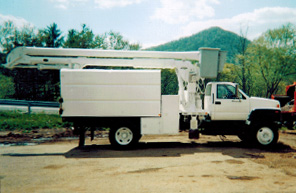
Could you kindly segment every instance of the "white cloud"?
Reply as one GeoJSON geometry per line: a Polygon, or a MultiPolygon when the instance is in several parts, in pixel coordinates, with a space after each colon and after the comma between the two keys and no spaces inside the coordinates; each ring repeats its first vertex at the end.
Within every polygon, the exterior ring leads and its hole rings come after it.
{"type": "Polygon", "coordinates": [[[98,8],[105,9],[109,9],[115,7],[124,7],[129,5],[141,3],[144,0],[94,0],[94,1],[98,8]]]}
{"type": "Polygon", "coordinates": [[[21,28],[25,26],[28,26],[33,27],[33,24],[29,22],[23,18],[13,16],[9,15],[4,15],[0,14],[0,25],[4,22],[8,21],[12,21],[15,26],[16,27],[21,28]]]}
{"type": "Polygon", "coordinates": [[[184,1],[176,0],[160,0],[162,7],[156,9],[154,15],[150,18],[154,19],[161,20],[169,24],[176,24],[185,23],[191,21],[191,20],[209,18],[215,16],[215,12],[214,8],[209,5],[214,4],[219,4],[219,0],[188,0],[184,1]]]}
{"type": "MultiPolygon", "coordinates": [[[[96,8],[105,9],[109,9],[115,7],[124,7],[129,5],[141,3],[141,2],[145,0],[92,0],[96,6],[96,8]]],[[[50,0],[51,2],[55,3],[55,7],[61,9],[67,10],[70,6],[71,7],[80,6],[78,5],[84,4],[90,0],[50,0]]]]}
{"type": "Polygon", "coordinates": [[[54,3],[55,3],[55,7],[61,9],[65,10],[69,8],[70,7],[74,7],[85,3],[89,1],[90,0],[49,0],[54,3]]]}
{"type": "Polygon", "coordinates": [[[198,32],[213,26],[219,26],[227,30],[229,30],[239,34],[241,29],[245,33],[247,29],[247,38],[253,39],[257,37],[267,30],[275,28],[280,26],[289,22],[294,23],[296,20],[296,8],[278,7],[264,7],[266,8],[256,9],[253,12],[243,13],[230,18],[222,19],[216,19],[200,21],[195,21],[187,23],[182,29],[182,36],[187,36],[198,32]]]}
{"type": "Polygon", "coordinates": [[[69,8],[68,7],[66,4],[58,4],[54,7],[65,10],[69,8]]]}

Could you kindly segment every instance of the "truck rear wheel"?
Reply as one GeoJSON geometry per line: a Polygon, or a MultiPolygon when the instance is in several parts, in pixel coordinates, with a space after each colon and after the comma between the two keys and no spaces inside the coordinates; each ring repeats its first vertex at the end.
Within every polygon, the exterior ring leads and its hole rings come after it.
{"type": "Polygon", "coordinates": [[[109,140],[112,146],[119,148],[127,148],[132,146],[138,142],[140,138],[140,135],[138,131],[134,128],[128,125],[124,125],[122,126],[115,126],[111,128],[109,135],[109,140]]]}
{"type": "Polygon", "coordinates": [[[257,144],[264,147],[268,147],[274,145],[278,142],[279,134],[278,135],[278,130],[268,126],[260,126],[262,127],[258,127],[255,131],[255,140],[257,144]]]}

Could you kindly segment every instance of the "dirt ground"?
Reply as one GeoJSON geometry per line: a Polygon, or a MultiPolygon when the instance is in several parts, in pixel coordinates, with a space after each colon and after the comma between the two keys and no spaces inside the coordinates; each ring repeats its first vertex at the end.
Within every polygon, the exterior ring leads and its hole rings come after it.
{"type": "Polygon", "coordinates": [[[0,149],[0,193],[15,192],[39,192],[43,193],[56,192],[98,192],[119,193],[123,192],[134,193],[145,192],[149,193],[154,192],[259,192],[296,192],[296,132],[289,131],[280,133],[280,143],[274,149],[263,149],[250,147],[242,143],[236,136],[229,136],[223,141],[217,136],[202,136],[197,140],[189,140],[186,132],[173,136],[166,135],[158,136],[144,136],[137,147],[131,150],[113,150],[104,134],[92,141],[87,137],[85,149],[76,148],[79,140],[62,138],[71,136],[70,130],[65,130],[55,133],[56,137],[48,130],[44,130],[43,135],[41,131],[32,132],[25,141],[25,134],[8,133],[2,133],[0,149]],[[8,142],[35,142],[34,137],[38,139],[51,136],[52,139],[38,145],[32,143],[25,146],[13,146],[8,142]]]}

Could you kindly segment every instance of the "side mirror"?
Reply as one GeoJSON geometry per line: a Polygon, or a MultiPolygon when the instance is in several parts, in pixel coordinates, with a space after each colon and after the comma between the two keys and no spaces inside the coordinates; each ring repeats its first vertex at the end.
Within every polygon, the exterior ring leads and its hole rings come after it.
{"type": "Polygon", "coordinates": [[[238,99],[239,99],[239,87],[237,83],[235,86],[235,98],[238,99]]]}

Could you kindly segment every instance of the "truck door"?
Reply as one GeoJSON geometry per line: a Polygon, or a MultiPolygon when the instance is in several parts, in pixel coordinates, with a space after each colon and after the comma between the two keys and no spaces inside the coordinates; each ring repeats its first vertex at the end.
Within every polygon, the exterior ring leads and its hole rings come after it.
{"type": "Polygon", "coordinates": [[[212,119],[215,120],[246,120],[249,114],[249,102],[248,97],[244,96],[240,91],[238,94],[238,98],[236,97],[235,92],[236,89],[235,86],[227,84],[217,84],[215,96],[216,96],[213,105],[212,119]]]}

